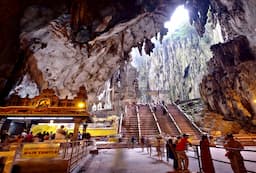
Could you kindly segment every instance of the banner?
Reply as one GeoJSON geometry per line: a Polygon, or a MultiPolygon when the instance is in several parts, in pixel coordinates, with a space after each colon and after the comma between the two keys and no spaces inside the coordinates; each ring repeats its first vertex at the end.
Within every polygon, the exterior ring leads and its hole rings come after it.
{"type": "Polygon", "coordinates": [[[59,152],[60,144],[58,143],[40,143],[37,143],[33,144],[24,144],[21,155],[22,158],[53,158],[58,156],[59,152]]]}

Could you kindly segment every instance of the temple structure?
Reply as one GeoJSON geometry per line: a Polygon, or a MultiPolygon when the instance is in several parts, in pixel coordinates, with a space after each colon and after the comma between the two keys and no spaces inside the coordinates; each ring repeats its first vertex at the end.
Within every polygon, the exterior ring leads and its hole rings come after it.
{"type": "MultiPolygon", "coordinates": [[[[27,124],[27,128],[31,127],[32,123],[36,124],[40,122],[48,122],[52,120],[59,123],[74,122],[75,124],[74,134],[77,134],[80,124],[90,122],[92,121],[89,113],[87,109],[87,93],[85,87],[80,87],[76,97],[73,99],[68,99],[67,97],[64,99],[59,99],[55,94],[53,89],[45,89],[37,96],[33,98],[21,98],[16,95],[12,95],[7,101],[5,106],[0,107],[0,114],[1,118],[2,118],[14,121],[20,121],[27,124]]],[[[3,125],[2,130],[9,128],[11,121],[6,121],[3,125]]]]}

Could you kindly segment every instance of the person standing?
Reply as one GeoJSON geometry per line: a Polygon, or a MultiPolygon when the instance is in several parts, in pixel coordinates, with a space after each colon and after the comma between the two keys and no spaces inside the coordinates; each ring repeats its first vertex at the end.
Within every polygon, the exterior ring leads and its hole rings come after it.
{"type": "Polygon", "coordinates": [[[162,156],[161,147],[161,140],[162,138],[158,136],[156,139],[156,149],[158,160],[162,160],[162,156]]]}
{"type": "Polygon", "coordinates": [[[178,162],[177,155],[175,150],[176,146],[176,144],[174,144],[172,139],[168,139],[166,146],[167,154],[167,159],[169,159],[169,158],[173,159],[173,167],[175,171],[178,169],[178,162]]]}
{"type": "Polygon", "coordinates": [[[62,126],[58,129],[57,129],[55,137],[55,139],[65,139],[67,134],[65,130],[64,129],[64,125],[60,125],[62,126]]]}
{"type": "Polygon", "coordinates": [[[185,151],[187,148],[188,143],[190,145],[192,144],[188,141],[188,137],[190,137],[186,134],[183,134],[182,138],[177,141],[176,146],[176,150],[178,161],[178,171],[183,171],[185,173],[191,172],[188,169],[189,161],[185,151]]]}
{"type": "Polygon", "coordinates": [[[134,148],[135,143],[135,139],[136,140],[134,136],[132,136],[131,139],[131,147],[134,148]]]}
{"type": "Polygon", "coordinates": [[[230,161],[231,165],[231,167],[234,173],[247,173],[244,163],[244,160],[240,152],[241,149],[244,149],[243,145],[239,142],[240,141],[235,140],[232,134],[228,134],[225,139],[226,139],[226,142],[224,146],[227,152],[226,155],[230,161]]]}
{"type": "Polygon", "coordinates": [[[214,167],[213,164],[211,155],[209,147],[210,147],[210,145],[207,135],[203,135],[201,140],[200,143],[200,150],[201,154],[200,152],[201,157],[202,169],[204,173],[215,173],[214,167]]]}
{"type": "Polygon", "coordinates": [[[152,147],[151,140],[148,136],[146,139],[146,143],[147,151],[150,155],[151,156],[152,151],[152,147]]]}
{"type": "Polygon", "coordinates": [[[142,152],[144,152],[145,140],[144,136],[142,136],[140,142],[142,150],[142,152]]]}

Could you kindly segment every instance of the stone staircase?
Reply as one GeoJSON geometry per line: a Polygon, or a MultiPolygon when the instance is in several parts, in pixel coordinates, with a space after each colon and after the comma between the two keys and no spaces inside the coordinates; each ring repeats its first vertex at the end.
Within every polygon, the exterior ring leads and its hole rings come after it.
{"type": "Polygon", "coordinates": [[[124,118],[122,127],[123,137],[125,139],[131,139],[132,136],[134,136],[137,140],[139,137],[138,122],[136,114],[137,114],[136,109],[136,105],[127,105],[127,113],[124,118]]]}
{"type": "Polygon", "coordinates": [[[140,124],[141,132],[141,136],[148,137],[153,137],[159,135],[159,132],[157,128],[156,122],[152,114],[148,105],[145,105],[141,104],[137,106],[139,107],[139,108],[140,124]]]}
{"type": "Polygon", "coordinates": [[[171,120],[171,118],[170,118],[168,113],[164,114],[163,110],[164,108],[160,105],[156,105],[155,110],[155,114],[157,118],[159,124],[162,131],[162,133],[168,134],[170,136],[178,136],[179,134],[179,132],[174,124],[171,120]]]}
{"type": "Polygon", "coordinates": [[[196,129],[194,127],[192,124],[185,116],[177,107],[177,106],[172,104],[168,104],[167,107],[168,111],[172,116],[179,127],[181,129],[182,133],[185,133],[190,135],[193,141],[197,142],[199,141],[201,137],[201,133],[196,129]]]}

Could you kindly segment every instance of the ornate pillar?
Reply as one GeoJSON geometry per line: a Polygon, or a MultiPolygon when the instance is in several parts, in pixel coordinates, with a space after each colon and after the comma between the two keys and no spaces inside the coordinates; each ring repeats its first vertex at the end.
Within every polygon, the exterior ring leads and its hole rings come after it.
{"type": "Polygon", "coordinates": [[[75,127],[74,125],[74,129],[73,140],[72,138],[73,141],[78,140],[78,133],[80,125],[82,122],[82,118],[78,117],[80,118],[76,117],[74,119],[75,127]]]}

